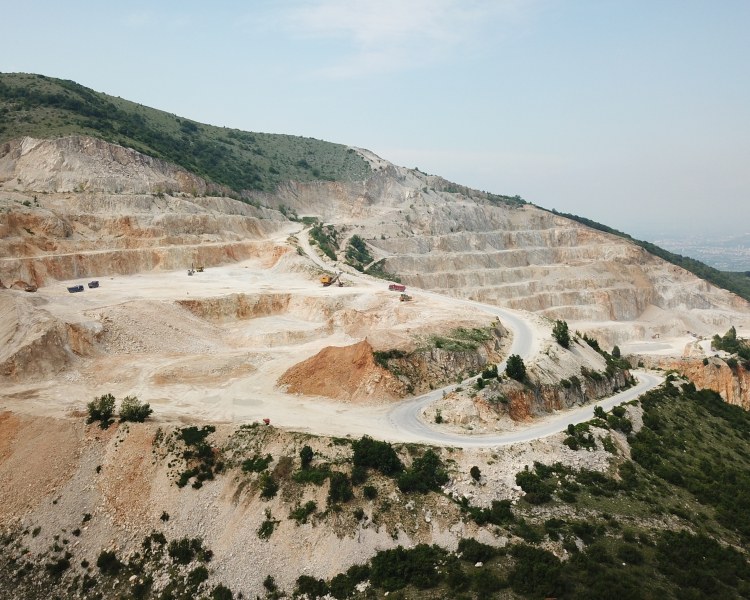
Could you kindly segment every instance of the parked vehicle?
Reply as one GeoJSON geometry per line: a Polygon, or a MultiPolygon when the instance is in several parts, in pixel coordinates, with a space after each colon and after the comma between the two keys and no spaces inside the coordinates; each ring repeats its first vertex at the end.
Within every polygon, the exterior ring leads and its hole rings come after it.
{"type": "Polygon", "coordinates": [[[389,285],[389,290],[392,291],[405,292],[406,288],[406,286],[405,285],[393,283],[389,285]]]}
{"type": "Polygon", "coordinates": [[[67,287],[67,288],[70,293],[83,292],[85,287],[81,284],[78,285],[72,286],[67,287]]]}
{"type": "Polygon", "coordinates": [[[93,280],[89,282],[88,283],[88,287],[91,288],[98,288],[99,286],[99,281],[97,280],[93,280]]]}

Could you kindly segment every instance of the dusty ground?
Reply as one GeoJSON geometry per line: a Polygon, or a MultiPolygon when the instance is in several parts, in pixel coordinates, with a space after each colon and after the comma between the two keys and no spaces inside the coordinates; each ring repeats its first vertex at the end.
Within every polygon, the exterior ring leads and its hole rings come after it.
{"type": "MultiPolygon", "coordinates": [[[[322,287],[318,280],[321,271],[290,250],[271,265],[259,259],[209,269],[188,277],[186,270],[101,278],[100,287],[71,295],[66,286],[87,281],[69,281],[42,288],[34,295],[12,290],[0,291],[5,300],[32,301],[52,319],[75,329],[75,341],[81,352],[53,378],[8,382],[0,399],[0,407],[40,415],[62,416],[85,410],[85,404],[99,394],[113,393],[118,399],[131,394],[152,405],[157,420],[203,419],[208,421],[241,422],[270,418],[272,422],[293,429],[333,435],[377,433],[393,395],[373,393],[356,396],[366,404],[346,407],[324,396],[288,394],[277,383],[282,374],[327,347],[348,347],[367,339],[377,350],[405,344],[419,335],[460,326],[486,326],[492,318],[459,301],[414,293],[412,302],[399,302],[398,294],[387,290],[387,281],[344,275],[345,287],[322,287]]],[[[316,381],[328,383],[329,392],[350,378],[334,360],[326,372],[315,372],[316,381]]],[[[7,320],[19,317],[9,309],[0,318],[7,320]]],[[[350,381],[352,390],[359,389],[361,383],[350,381]]]]}

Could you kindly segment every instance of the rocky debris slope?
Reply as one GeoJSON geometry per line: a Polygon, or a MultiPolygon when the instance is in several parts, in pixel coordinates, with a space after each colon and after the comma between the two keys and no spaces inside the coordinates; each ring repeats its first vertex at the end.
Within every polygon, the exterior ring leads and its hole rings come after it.
{"type": "MultiPolygon", "coordinates": [[[[0,534],[5,542],[0,551],[0,580],[47,593],[59,585],[71,591],[73,579],[88,576],[92,591],[102,591],[105,597],[132,597],[134,579],[106,575],[96,565],[102,551],[113,552],[121,562],[136,561],[146,553],[143,540],[154,532],[163,534],[167,544],[186,538],[199,540],[214,556],[206,565],[209,578],[204,593],[220,582],[246,597],[265,596],[263,581],[270,573],[281,588],[290,592],[301,574],[328,579],[353,564],[364,563],[379,550],[425,543],[454,549],[464,536],[502,547],[509,539],[493,534],[494,526],[481,527],[461,516],[459,504],[445,494],[405,494],[389,479],[371,471],[367,484],[375,488],[378,498],[368,500],[357,486],[354,498],[328,511],[329,481],[320,486],[295,480],[301,447],[310,445],[314,453],[313,466],[328,464],[333,471],[351,471],[351,446],[346,442],[286,432],[256,424],[242,427],[219,426],[205,439],[215,458],[222,461],[222,469],[198,486],[194,475],[183,488],[176,485],[188,467],[180,434],[185,428],[154,423],[113,425],[106,430],[83,424],[83,415],[67,419],[33,418],[0,411],[0,534]],[[271,455],[268,473],[280,484],[277,494],[261,498],[262,474],[241,468],[245,460],[271,455]],[[66,556],[69,565],[55,576],[43,566],[66,556]],[[296,520],[291,512],[311,501],[316,506],[304,520],[296,520]],[[18,569],[28,565],[19,578],[18,569]]],[[[537,461],[606,470],[611,455],[600,448],[592,452],[573,452],[561,444],[562,434],[553,439],[489,450],[439,451],[450,466],[446,491],[456,498],[464,497],[474,506],[489,506],[494,499],[516,501],[523,495],[514,480],[515,473],[537,461]],[[471,465],[480,465],[482,476],[481,486],[468,475],[471,465]]],[[[152,588],[157,594],[201,563],[192,560],[188,566],[168,561],[152,580],[152,588]]],[[[410,460],[406,447],[396,447],[403,459],[410,460]]]]}

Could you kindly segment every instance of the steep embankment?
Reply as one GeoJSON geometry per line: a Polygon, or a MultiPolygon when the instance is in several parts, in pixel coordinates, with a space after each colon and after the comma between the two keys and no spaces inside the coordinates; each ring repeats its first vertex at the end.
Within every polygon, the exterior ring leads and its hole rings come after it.
{"type": "Polygon", "coordinates": [[[0,257],[0,279],[43,285],[51,280],[133,273],[152,270],[186,268],[192,265],[214,265],[258,256],[267,250],[258,247],[259,242],[282,230],[289,222],[278,212],[261,208],[222,196],[229,190],[207,182],[175,166],[128,149],[90,138],[71,137],[54,140],[24,139],[5,144],[0,150],[0,257]]]}
{"type": "Polygon", "coordinates": [[[750,410],[750,372],[743,365],[743,361],[735,361],[736,366],[730,367],[724,359],[716,357],[707,358],[637,357],[647,368],[658,368],[675,371],[686,377],[695,384],[698,389],[708,389],[717,392],[727,403],[741,407],[746,410],[750,410]]]}

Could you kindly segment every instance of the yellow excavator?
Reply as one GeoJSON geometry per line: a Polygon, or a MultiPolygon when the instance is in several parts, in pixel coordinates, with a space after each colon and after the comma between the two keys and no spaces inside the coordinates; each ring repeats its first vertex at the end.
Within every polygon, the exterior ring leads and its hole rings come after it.
{"type": "Polygon", "coordinates": [[[337,282],[338,281],[339,288],[343,286],[343,282],[341,282],[339,278],[340,278],[341,272],[337,272],[334,277],[329,274],[325,274],[320,277],[320,282],[324,287],[328,287],[337,282]]]}

